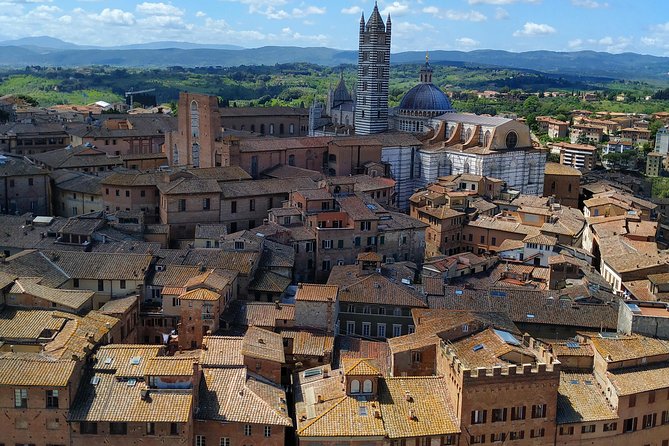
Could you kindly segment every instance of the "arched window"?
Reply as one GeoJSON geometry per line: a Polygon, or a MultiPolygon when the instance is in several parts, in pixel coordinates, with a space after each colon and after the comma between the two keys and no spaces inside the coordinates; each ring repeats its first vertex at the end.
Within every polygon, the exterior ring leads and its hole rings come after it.
{"type": "Polygon", "coordinates": [[[265,133],[265,124],[260,124],[260,133],[263,134],[265,133]]]}
{"type": "Polygon", "coordinates": [[[490,143],[491,134],[489,130],[485,132],[485,133],[483,145],[484,147],[488,147],[490,143]]]}
{"type": "Polygon", "coordinates": [[[269,134],[272,135],[274,134],[274,124],[270,124],[269,127],[269,134]]]}
{"type": "Polygon", "coordinates": [[[463,173],[467,174],[470,173],[470,167],[468,162],[465,162],[463,168],[463,173]]]}
{"type": "Polygon", "coordinates": [[[363,393],[372,393],[373,389],[373,385],[371,380],[368,379],[364,381],[363,386],[363,393]]]}
{"type": "Polygon", "coordinates": [[[291,166],[295,166],[295,156],[294,154],[290,154],[288,158],[288,165],[291,166]]]}
{"type": "Polygon", "coordinates": [[[196,101],[192,101],[190,105],[191,130],[192,136],[196,138],[199,137],[199,114],[198,105],[196,101]]]}
{"type": "Polygon", "coordinates": [[[328,161],[331,162],[336,162],[337,160],[336,154],[328,154],[328,161]]]}
{"type": "Polygon", "coordinates": [[[282,123],[280,123],[279,128],[279,134],[282,135],[284,134],[284,124],[282,123]]]}
{"type": "Polygon", "coordinates": [[[251,132],[255,132],[255,125],[253,124],[251,124],[251,128],[250,126],[251,132]]]}
{"type": "Polygon", "coordinates": [[[471,137],[472,133],[472,129],[470,128],[468,128],[465,134],[465,141],[469,141],[471,137]]]}
{"type": "Polygon", "coordinates": [[[507,135],[505,140],[507,148],[512,149],[516,147],[518,140],[518,136],[516,132],[512,131],[510,131],[507,135]]]}
{"type": "Polygon", "coordinates": [[[359,381],[354,379],[354,380],[351,381],[350,390],[351,393],[353,394],[360,393],[360,383],[359,381]]]}
{"type": "Polygon", "coordinates": [[[556,183],[554,180],[551,184],[551,191],[554,192],[556,187],[556,183]]]}
{"type": "Polygon", "coordinates": [[[291,123],[289,126],[289,134],[292,135],[294,134],[294,124],[291,123]]]}

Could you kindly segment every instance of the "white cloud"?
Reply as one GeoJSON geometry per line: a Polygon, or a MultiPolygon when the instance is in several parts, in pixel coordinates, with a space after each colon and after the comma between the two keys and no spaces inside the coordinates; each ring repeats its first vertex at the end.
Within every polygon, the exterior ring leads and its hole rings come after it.
{"type": "MultiPolygon", "coordinates": [[[[597,39],[593,38],[587,39],[577,38],[569,41],[567,45],[570,49],[575,50],[590,49],[600,51],[604,51],[612,53],[620,53],[628,50],[633,41],[631,38],[623,36],[614,37],[610,36],[605,36],[597,39]]],[[[641,39],[641,40],[643,44],[643,39],[641,39]]]]}
{"type": "Polygon", "coordinates": [[[571,0],[571,2],[574,6],[586,8],[591,9],[608,8],[609,4],[605,2],[601,2],[593,0],[571,0]]]}
{"type": "Polygon", "coordinates": [[[469,4],[478,4],[501,5],[506,5],[520,2],[529,3],[538,3],[542,0],[469,0],[469,4]]]}
{"type": "Polygon", "coordinates": [[[346,14],[354,15],[355,14],[361,14],[363,10],[360,6],[354,5],[349,7],[341,9],[341,13],[346,14]]]}
{"type": "Polygon", "coordinates": [[[315,6],[309,6],[303,9],[299,8],[293,8],[291,16],[294,18],[302,18],[306,17],[310,15],[321,15],[326,13],[326,8],[324,7],[320,8],[315,6]]]}
{"type": "Polygon", "coordinates": [[[456,41],[460,46],[469,48],[478,46],[480,42],[468,37],[464,37],[456,39],[456,41]]]}
{"type": "Polygon", "coordinates": [[[394,1],[394,2],[384,8],[381,12],[384,16],[389,14],[397,16],[401,16],[407,14],[410,9],[408,3],[403,3],[398,1],[394,1]]]}
{"type": "Polygon", "coordinates": [[[441,10],[436,7],[431,6],[423,9],[423,12],[428,12],[436,16],[441,19],[451,20],[458,21],[466,21],[479,22],[487,20],[487,17],[483,14],[479,12],[474,10],[468,11],[460,11],[448,9],[446,10],[441,10]]]}
{"type": "Polygon", "coordinates": [[[138,13],[151,15],[172,16],[183,16],[185,11],[170,4],[162,3],[163,2],[156,3],[144,2],[140,4],[137,4],[136,9],[138,13]]]}
{"type": "Polygon", "coordinates": [[[498,7],[495,11],[495,19],[498,20],[504,20],[508,18],[509,18],[509,14],[504,8],[498,7]]]}
{"type": "Polygon", "coordinates": [[[114,25],[125,25],[123,26],[133,25],[135,22],[135,18],[133,14],[129,12],[124,11],[120,9],[104,8],[99,14],[91,14],[88,16],[92,19],[102,23],[114,25]]]}
{"type": "Polygon", "coordinates": [[[197,11],[195,15],[196,17],[201,18],[205,17],[208,15],[204,12],[202,11],[197,11]]]}
{"type": "Polygon", "coordinates": [[[526,37],[546,35],[553,34],[556,32],[556,29],[549,25],[545,24],[540,24],[532,22],[526,22],[522,29],[515,31],[513,34],[514,37],[526,37]]]}
{"type": "Polygon", "coordinates": [[[466,21],[479,22],[487,20],[487,17],[483,14],[477,11],[472,10],[470,11],[463,11],[447,10],[440,14],[440,17],[450,20],[461,21],[466,21]]]}

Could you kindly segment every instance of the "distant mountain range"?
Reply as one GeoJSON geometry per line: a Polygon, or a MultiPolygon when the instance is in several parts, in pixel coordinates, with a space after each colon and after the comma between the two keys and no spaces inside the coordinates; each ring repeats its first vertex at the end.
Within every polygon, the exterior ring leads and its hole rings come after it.
{"type": "MultiPolygon", "coordinates": [[[[207,45],[185,42],[168,41],[112,47],[81,46],[54,38],[44,36],[18,39],[0,42],[0,66],[22,67],[27,65],[72,66],[107,65],[141,67],[194,66],[208,66],[271,65],[283,63],[306,62],[329,66],[357,63],[357,51],[335,49],[323,47],[275,47],[245,48],[229,45],[207,45]]],[[[537,51],[517,53],[499,50],[451,51],[437,51],[430,52],[430,61],[434,63],[456,62],[462,64],[491,67],[497,66],[510,68],[535,70],[558,75],[587,76],[622,79],[669,81],[669,58],[631,53],[614,54],[590,51],[567,52],[537,51]]],[[[424,53],[412,51],[392,54],[391,59],[393,63],[420,63],[424,61],[424,53]]]]}

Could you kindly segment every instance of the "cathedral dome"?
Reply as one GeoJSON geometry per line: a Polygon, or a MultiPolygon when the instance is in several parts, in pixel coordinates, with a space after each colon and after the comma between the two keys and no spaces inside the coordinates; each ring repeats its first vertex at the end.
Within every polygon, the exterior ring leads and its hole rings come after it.
{"type": "Polygon", "coordinates": [[[402,99],[399,106],[399,110],[433,111],[448,112],[453,111],[449,98],[444,92],[432,83],[420,83],[407,92],[402,99]]]}

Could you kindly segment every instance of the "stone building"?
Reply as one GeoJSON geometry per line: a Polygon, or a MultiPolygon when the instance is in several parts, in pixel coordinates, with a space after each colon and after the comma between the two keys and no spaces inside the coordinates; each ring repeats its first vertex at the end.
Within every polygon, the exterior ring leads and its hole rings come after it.
{"type": "Polygon", "coordinates": [[[359,31],[358,71],[358,82],[356,90],[355,127],[356,134],[363,135],[382,132],[388,129],[388,95],[390,68],[391,26],[390,14],[384,24],[376,4],[367,22],[362,14],[359,31]]]}
{"type": "Polygon", "coordinates": [[[554,196],[557,202],[564,206],[575,208],[579,208],[580,179],[582,175],[578,169],[565,165],[557,163],[546,163],[545,168],[543,196],[554,196]]]}
{"type": "Polygon", "coordinates": [[[403,96],[399,106],[392,110],[391,122],[394,129],[404,132],[425,133],[432,129],[430,121],[438,116],[454,111],[448,97],[440,88],[433,84],[432,79],[433,70],[428,61],[428,56],[426,55],[426,63],[420,67],[419,83],[411,89],[403,96]]]}
{"type": "Polygon", "coordinates": [[[46,170],[37,167],[22,158],[16,158],[0,155],[0,211],[4,214],[22,214],[29,212],[39,215],[50,215],[52,210],[50,179],[46,170]]]}

